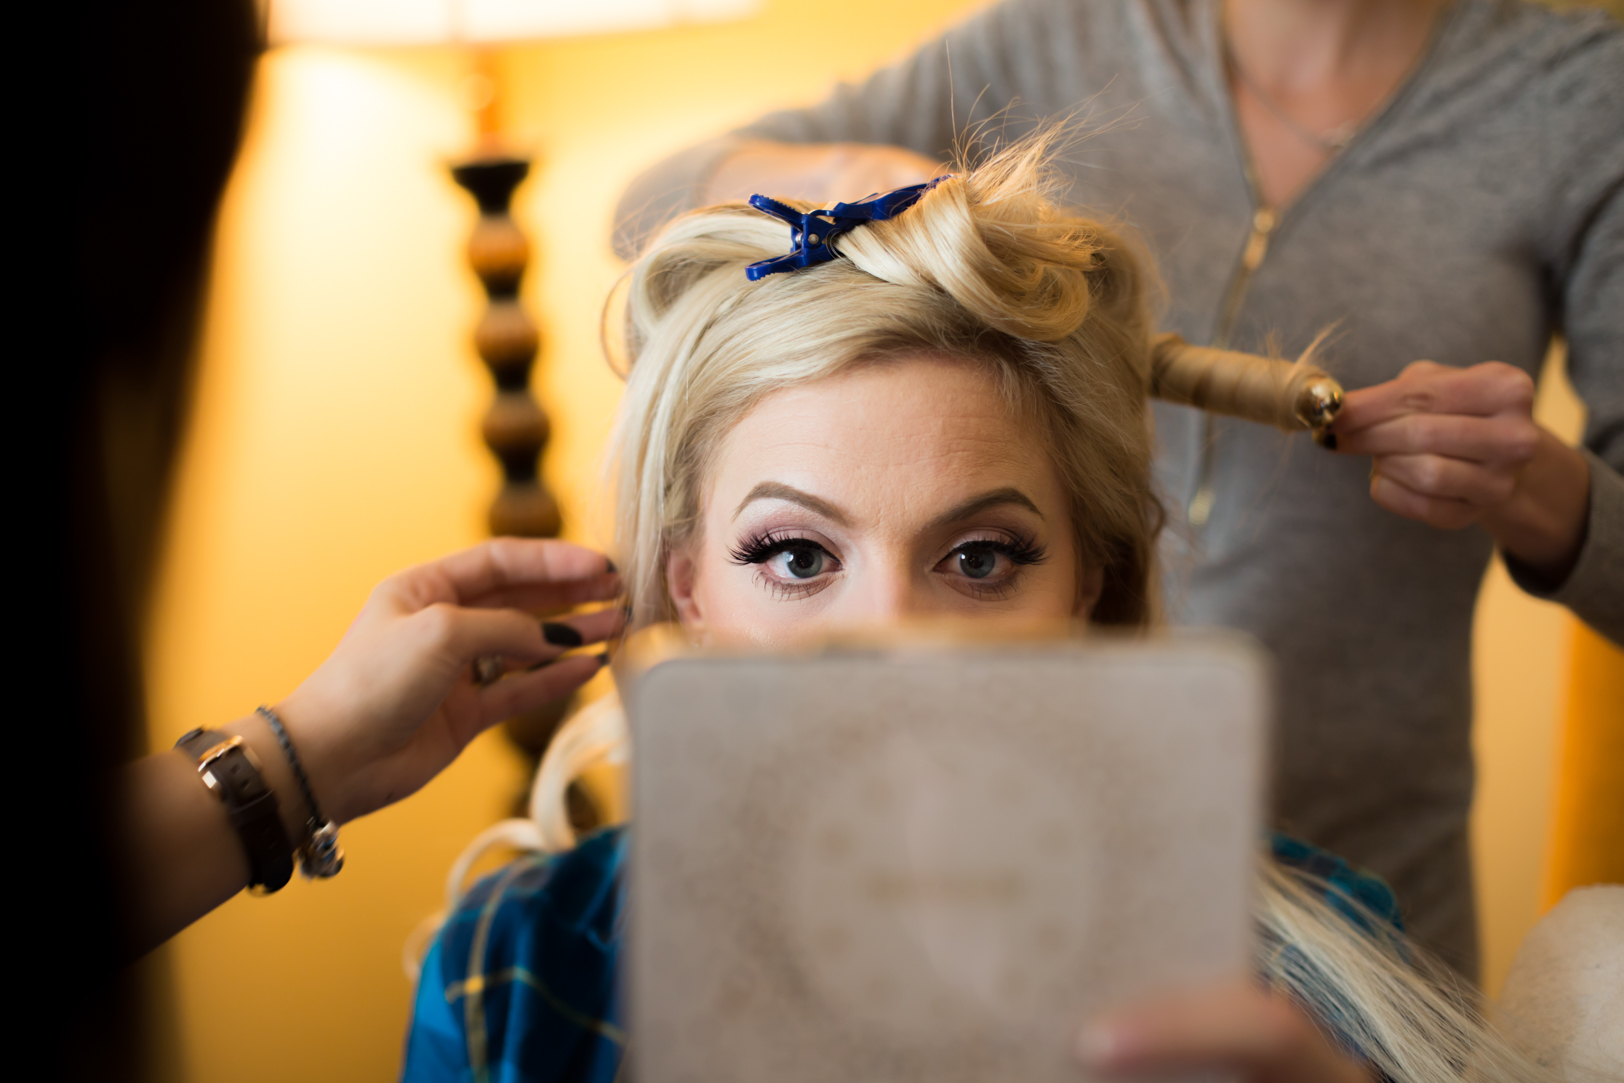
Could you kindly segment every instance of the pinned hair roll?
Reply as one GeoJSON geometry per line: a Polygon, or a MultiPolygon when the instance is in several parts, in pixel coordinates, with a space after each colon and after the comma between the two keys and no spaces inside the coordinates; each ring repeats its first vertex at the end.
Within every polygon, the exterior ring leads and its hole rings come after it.
{"type": "Polygon", "coordinates": [[[1151,350],[1151,394],[1157,398],[1268,425],[1290,432],[1308,429],[1320,432],[1333,421],[1343,402],[1343,389],[1335,379],[1303,358],[1293,363],[1245,353],[1190,345],[1174,333],[1154,337],[1151,350]]]}

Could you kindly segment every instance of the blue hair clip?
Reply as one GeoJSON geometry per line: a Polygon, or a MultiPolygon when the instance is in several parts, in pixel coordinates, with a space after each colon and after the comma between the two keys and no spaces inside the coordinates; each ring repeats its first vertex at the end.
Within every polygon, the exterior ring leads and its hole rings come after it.
{"type": "Polygon", "coordinates": [[[770,274],[797,270],[836,259],[838,253],[830,244],[837,236],[865,223],[890,219],[913,205],[927,192],[950,175],[945,175],[927,182],[902,188],[853,203],[838,203],[833,207],[803,213],[764,195],[752,195],[749,205],[788,223],[794,251],[782,256],[748,265],[746,272],[749,280],[756,281],[770,274]]]}

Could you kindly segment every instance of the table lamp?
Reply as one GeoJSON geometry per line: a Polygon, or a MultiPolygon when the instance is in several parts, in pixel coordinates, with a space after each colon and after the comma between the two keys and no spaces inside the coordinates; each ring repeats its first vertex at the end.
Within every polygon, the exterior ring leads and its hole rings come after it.
{"type": "Polygon", "coordinates": [[[487,295],[487,306],[474,334],[475,349],[492,374],[496,394],[482,422],[482,436],[501,466],[503,483],[487,514],[492,535],[550,537],[561,531],[558,504],[541,479],[540,460],[548,438],[549,420],[531,391],[531,373],[540,347],[537,327],[518,301],[519,286],[530,257],[530,244],[510,213],[512,194],[530,171],[531,159],[516,153],[502,140],[501,87],[492,51],[501,45],[552,38],[654,29],[686,23],[723,21],[753,13],[761,0],[269,0],[266,38],[271,45],[300,42],[363,46],[449,45],[469,50],[469,100],[477,118],[478,143],[466,159],[452,166],[452,178],[475,198],[480,214],[467,248],[469,261],[487,295]]]}
{"type": "MultiPolygon", "coordinates": [[[[468,156],[451,167],[452,178],[476,200],[479,216],[467,247],[468,262],[485,289],[486,307],[473,335],[475,349],[493,377],[496,392],[481,425],[483,439],[500,464],[503,481],[488,511],[488,529],[492,535],[543,537],[557,536],[562,526],[558,504],[541,479],[540,462],[549,434],[549,419],[531,391],[531,376],[541,343],[536,324],[519,301],[519,287],[531,255],[528,239],[510,214],[513,192],[530,172],[531,161],[504,140],[500,73],[494,51],[503,45],[553,38],[644,30],[745,17],[760,7],[760,0],[267,0],[265,37],[271,46],[304,42],[370,47],[443,45],[466,50],[470,67],[465,86],[478,137],[468,156]]],[[[540,757],[563,712],[562,704],[510,720],[504,727],[510,739],[532,757],[540,757]]]]}

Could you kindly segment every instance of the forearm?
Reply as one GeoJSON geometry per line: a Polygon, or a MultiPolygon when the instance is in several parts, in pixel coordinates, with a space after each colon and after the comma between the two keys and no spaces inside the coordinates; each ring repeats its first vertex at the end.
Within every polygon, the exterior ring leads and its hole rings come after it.
{"type": "Polygon", "coordinates": [[[920,181],[940,170],[930,160],[903,149],[856,143],[797,144],[753,140],[741,143],[717,165],[705,189],[706,204],[745,200],[757,192],[826,204],[841,200],[855,200],[873,192],[886,191],[920,181]]]}
{"type": "Polygon", "coordinates": [[[833,161],[848,145],[818,144],[802,145],[761,140],[743,141],[716,166],[703,190],[703,203],[710,204],[742,200],[758,192],[768,192],[776,196],[819,201],[827,189],[833,161]]]}
{"type": "MultiPolygon", "coordinates": [[[[243,844],[221,800],[202,781],[193,762],[180,751],[170,750],[148,756],[124,768],[118,825],[125,860],[132,946],[137,953],[151,949],[242,890],[249,881],[249,865],[243,844]]],[[[259,762],[262,777],[277,797],[283,828],[294,845],[304,838],[307,813],[279,744],[262,718],[252,715],[218,728],[228,736],[241,736],[259,762]]]]}

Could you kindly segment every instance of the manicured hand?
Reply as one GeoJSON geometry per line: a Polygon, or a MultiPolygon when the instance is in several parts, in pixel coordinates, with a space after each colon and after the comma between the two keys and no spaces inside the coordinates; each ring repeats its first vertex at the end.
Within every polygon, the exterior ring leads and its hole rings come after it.
{"type": "Polygon", "coordinates": [[[1310,1019],[1292,1003],[1243,981],[1156,999],[1116,1012],[1091,1023],[1079,1036],[1076,1054],[1086,1068],[1111,1078],[1131,1078],[1184,1071],[1231,1071],[1248,1083],[1373,1083],[1373,1072],[1333,1047],[1310,1019]]]}
{"type": "Polygon", "coordinates": [[[1534,382],[1524,371],[1495,361],[1461,369],[1420,360],[1408,366],[1396,380],[1350,392],[1332,428],[1338,453],[1372,456],[1371,497],[1384,508],[1443,529],[1459,529],[1475,523],[1485,528],[1506,552],[1557,582],[1570,570],[1582,543],[1589,510],[1589,467],[1585,458],[1533,421],[1534,382]]]}
{"type": "Polygon", "coordinates": [[[745,199],[757,193],[805,200],[826,206],[927,181],[948,172],[945,167],[912,151],[895,146],[847,143],[831,144],[788,144],[762,141],[745,144],[718,167],[707,190],[710,203],[745,199]]]}
{"type": "Polygon", "coordinates": [[[394,575],[378,586],[330,657],[277,708],[304,763],[323,813],[341,823],[408,796],[446,767],[477,734],[502,719],[569,694],[595,674],[603,664],[595,652],[558,659],[570,647],[601,642],[618,631],[622,617],[617,607],[545,623],[535,614],[559,614],[581,604],[616,598],[621,583],[603,555],[573,544],[546,540],[498,539],[394,575]],[[502,658],[508,675],[486,686],[474,680],[473,662],[491,656],[502,658]]]}

